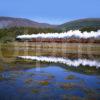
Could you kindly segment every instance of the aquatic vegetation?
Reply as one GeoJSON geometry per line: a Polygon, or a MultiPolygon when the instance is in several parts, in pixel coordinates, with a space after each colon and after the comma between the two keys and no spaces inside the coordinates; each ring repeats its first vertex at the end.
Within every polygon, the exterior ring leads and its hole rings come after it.
{"type": "Polygon", "coordinates": [[[32,78],[29,78],[25,80],[25,83],[29,84],[32,83],[33,79],[32,81],[32,78]]]}
{"type": "Polygon", "coordinates": [[[76,79],[76,76],[74,75],[68,75],[65,79],[71,80],[76,79]]]}
{"type": "Polygon", "coordinates": [[[74,83],[61,83],[60,86],[60,88],[65,89],[70,89],[75,87],[77,85],[74,83]]]}
{"type": "Polygon", "coordinates": [[[40,92],[39,89],[32,89],[32,93],[39,93],[40,92]]]}
{"type": "Polygon", "coordinates": [[[38,83],[41,85],[46,86],[50,84],[51,83],[47,80],[43,80],[38,83]]]}

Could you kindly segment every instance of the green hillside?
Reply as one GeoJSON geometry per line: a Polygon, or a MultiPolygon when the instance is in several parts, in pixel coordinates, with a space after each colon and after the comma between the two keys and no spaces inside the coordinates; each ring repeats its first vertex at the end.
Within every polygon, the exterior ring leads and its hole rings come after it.
{"type": "Polygon", "coordinates": [[[63,31],[73,30],[77,30],[88,31],[94,31],[100,29],[100,18],[85,18],[87,19],[82,19],[68,22],[58,26],[57,28],[63,31]]]}
{"type": "Polygon", "coordinates": [[[10,42],[15,41],[17,35],[30,34],[34,34],[43,33],[47,33],[51,32],[49,33],[54,33],[58,31],[59,32],[58,30],[50,28],[39,28],[25,27],[14,27],[10,28],[4,28],[0,29],[0,42],[8,42],[9,41],[10,42]]]}

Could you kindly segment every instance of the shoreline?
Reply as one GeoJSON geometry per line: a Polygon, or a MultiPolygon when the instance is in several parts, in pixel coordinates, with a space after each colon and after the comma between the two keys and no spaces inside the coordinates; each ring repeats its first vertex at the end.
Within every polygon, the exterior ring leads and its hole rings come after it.
{"type": "Polygon", "coordinates": [[[30,52],[31,55],[32,53],[32,52],[40,54],[43,53],[47,53],[49,52],[51,54],[60,54],[64,55],[69,54],[78,54],[87,55],[85,54],[91,55],[95,55],[99,56],[98,55],[100,56],[100,45],[95,43],[86,43],[88,44],[84,43],[58,43],[50,42],[52,43],[42,42],[11,42],[7,43],[0,43],[0,49],[3,48],[3,49],[5,48],[6,50],[6,47],[9,51],[9,49],[21,52],[25,51],[26,52],[30,52]]]}

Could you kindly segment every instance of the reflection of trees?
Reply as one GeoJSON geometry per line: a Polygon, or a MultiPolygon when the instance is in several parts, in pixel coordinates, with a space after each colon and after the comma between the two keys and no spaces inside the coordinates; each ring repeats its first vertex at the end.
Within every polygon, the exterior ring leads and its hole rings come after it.
{"type": "Polygon", "coordinates": [[[60,64],[56,64],[60,66],[58,67],[61,67],[65,69],[66,71],[70,71],[77,72],[82,74],[91,75],[100,75],[100,68],[98,69],[97,70],[95,66],[93,67],[87,66],[83,66],[81,65],[76,68],[77,67],[69,66],[60,64]]]}
{"type": "Polygon", "coordinates": [[[0,47],[0,58],[5,62],[11,62],[16,59],[14,58],[17,56],[18,52],[16,51],[15,50],[16,46],[14,45],[17,45],[12,43],[8,44],[10,43],[4,44],[5,43],[2,44],[1,42],[0,47]]]}

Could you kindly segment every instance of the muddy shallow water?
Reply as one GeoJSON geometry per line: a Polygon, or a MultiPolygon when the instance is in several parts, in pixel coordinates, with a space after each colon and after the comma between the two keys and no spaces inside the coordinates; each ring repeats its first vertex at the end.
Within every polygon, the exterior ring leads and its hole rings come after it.
{"type": "Polygon", "coordinates": [[[24,45],[20,44],[16,46],[15,46],[11,44],[9,45],[1,45],[0,67],[0,100],[99,100],[100,98],[100,64],[99,45],[93,46],[92,44],[92,53],[86,53],[86,50],[90,50],[91,49],[86,49],[87,47],[85,44],[82,48],[82,49],[84,53],[83,54],[78,52],[80,50],[72,44],[71,46],[67,44],[63,44],[60,48],[60,44],[55,44],[57,45],[54,49],[54,46],[50,44],[43,44],[39,44],[37,45],[39,49],[35,48],[33,44],[29,45],[24,45]],[[64,50],[66,45],[68,49],[64,50]],[[66,52],[71,50],[73,50],[70,52],[66,52]],[[71,52],[73,51],[77,51],[75,52],[71,52]]]}

